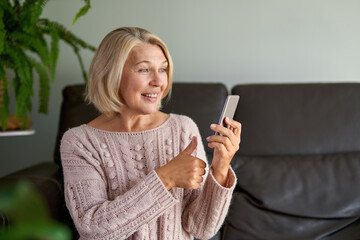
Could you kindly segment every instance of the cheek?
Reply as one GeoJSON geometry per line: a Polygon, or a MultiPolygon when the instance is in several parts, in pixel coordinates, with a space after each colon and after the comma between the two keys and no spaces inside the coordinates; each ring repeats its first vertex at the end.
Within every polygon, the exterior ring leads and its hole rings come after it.
{"type": "Polygon", "coordinates": [[[132,92],[138,91],[143,87],[142,84],[144,81],[136,77],[130,76],[131,77],[124,78],[124,82],[122,79],[121,85],[121,89],[122,93],[127,94],[134,93],[132,92]]]}
{"type": "Polygon", "coordinates": [[[162,85],[163,90],[165,90],[167,88],[168,84],[168,77],[166,74],[162,79],[163,84],[162,85]]]}
{"type": "Polygon", "coordinates": [[[120,95],[120,100],[124,103],[128,103],[128,102],[132,97],[134,94],[134,90],[135,92],[134,86],[131,84],[129,84],[129,79],[124,80],[126,81],[121,82],[119,91],[120,95]]]}

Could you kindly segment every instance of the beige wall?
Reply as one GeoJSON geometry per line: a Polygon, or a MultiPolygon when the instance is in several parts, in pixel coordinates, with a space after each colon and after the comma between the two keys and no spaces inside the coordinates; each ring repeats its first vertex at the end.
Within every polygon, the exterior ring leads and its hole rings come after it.
{"type": "MultiPolygon", "coordinates": [[[[174,81],[183,81],[224,82],[229,88],[236,84],[268,82],[321,82],[360,81],[360,1],[356,0],[186,0],[92,0],[92,9],[72,27],[71,22],[76,12],[84,3],[80,0],[54,0],[49,2],[45,8],[43,16],[58,21],[75,33],[92,44],[97,46],[106,33],[120,26],[137,26],[145,28],[157,34],[167,43],[175,64],[174,81]]],[[[61,98],[61,90],[65,85],[83,82],[76,58],[69,47],[62,43],[57,72],[57,79],[52,89],[49,115],[40,115],[34,112],[32,116],[37,133],[33,136],[0,138],[1,165],[0,176],[33,164],[44,161],[52,161],[52,154],[55,141],[61,98]]],[[[85,65],[89,66],[93,53],[84,52],[85,65]]],[[[37,105],[37,97],[34,101],[35,110],[37,105]]]]}

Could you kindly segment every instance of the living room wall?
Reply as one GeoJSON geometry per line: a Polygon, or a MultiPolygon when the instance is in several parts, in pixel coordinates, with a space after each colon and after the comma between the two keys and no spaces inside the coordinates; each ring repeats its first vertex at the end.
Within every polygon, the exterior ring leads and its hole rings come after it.
{"type": "MultiPolygon", "coordinates": [[[[96,46],[109,31],[121,26],[139,26],[154,32],[166,42],[171,53],[175,64],[174,81],[223,82],[230,88],[236,84],[256,83],[313,82],[356,82],[360,80],[360,1],[356,0],[235,0],[150,0],[115,0],[91,0],[92,7],[86,16],[80,18],[75,25],[71,25],[73,17],[83,4],[82,0],[52,0],[45,6],[44,16],[60,22],[86,41],[96,46]]],[[[62,44],[58,65],[56,82],[52,86],[49,115],[43,115],[33,112],[31,116],[36,134],[22,137],[0,137],[1,166],[0,171],[1,176],[37,163],[52,160],[61,101],[61,91],[64,86],[83,82],[76,57],[68,46],[62,44]]],[[[89,66],[93,53],[83,52],[85,66],[89,66]]],[[[33,106],[37,106],[37,98],[35,97],[33,106]]]]}

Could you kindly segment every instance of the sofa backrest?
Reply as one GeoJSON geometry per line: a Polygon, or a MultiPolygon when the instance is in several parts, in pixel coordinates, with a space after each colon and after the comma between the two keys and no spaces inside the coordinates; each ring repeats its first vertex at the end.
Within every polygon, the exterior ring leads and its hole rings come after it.
{"type": "Polygon", "coordinates": [[[196,124],[198,125],[209,163],[212,159],[212,149],[208,148],[206,138],[214,133],[210,128],[210,124],[218,122],[222,109],[223,105],[225,102],[228,92],[224,84],[218,83],[174,83],[170,99],[169,101],[165,100],[162,110],[167,113],[174,113],[186,115],[193,119],[196,124]]]}
{"type": "MultiPolygon", "coordinates": [[[[224,103],[228,92],[224,84],[218,83],[174,83],[170,98],[164,99],[162,110],[167,113],[174,113],[187,115],[193,119],[197,124],[200,131],[207,155],[211,156],[212,150],[207,147],[206,137],[213,134],[209,128],[211,123],[216,123],[222,110],[222,106],[224,103]]],[[[60,142],[63,135],[68,129],[88,122],[95,118],[99,114],[93,105],[86,104],[84,100],[85,84],[66,86],[63,90],[63,100],[61,108],[59,124],[54,155],[55,162],[61,166],[60,153],[60,142]]]]}
{"type": "Polygon", "coordinates": [[[235,118],[241,122],[243,127],[241,147],[238,153],[242,155],[264,155],[295,154],[315,154],[360,151],[360,84],[356,83],[332,84],[269,84],[237,85],[232,90],[232,94],[240,94],[240,100],[235,118]]]}
{"type": "Polygon", "coordinates": [[[54,161],[61,167],[60,148],[60,144],[63,134],[69,129],[91,121],[93,119],[100,114],[99,113],[94,106],[85,102],[85,84],[68,85],[63,89],[62,94],[63,98],[60,112],[60,116],[58,130],[55,147],[54,154],[54,161]]]}

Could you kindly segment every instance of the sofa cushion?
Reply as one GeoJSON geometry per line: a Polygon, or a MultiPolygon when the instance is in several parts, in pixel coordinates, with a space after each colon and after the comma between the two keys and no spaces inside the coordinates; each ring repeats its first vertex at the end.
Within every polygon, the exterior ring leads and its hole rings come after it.
{"type": "MultiPolygon", "coordinates": [[[[20,181],[24,181],[32,185],[32,186],[37,192],[42,193],[43,200],[47,203],[49,210],[50,215],[54,218],[59,218],[63,213],[57,208],[62,202],[63,192],[59,178],[60,174],[60,169],[58,165],[54,163],[50,162],[44,162],[23,169],[3,177],[0,180],[0,186],[4,187],[7,186],[14,186],[20,181]]],[[[3,216],[0,220],[4,220],[3,216]]]]}
{"type": "Polygon", "coordinates": [[[338,218],[356,216],[360,216],[360,192],[356,186],[360,183],[360,152],[352,153],[302,156],[291,156],[249,157],[241,156],[233,166],[235,172],[238,178],[238,187],[243,191],[259,206],[279,212],[283,212],[289,214],[318,218],[327,217],[338,218]]]}
{"type": "Polygon", "coordinates": [[[255,207],[249,207],[250,202],[239,193],[235,193],[233,198],[236,203],[230,210],[223,230],[222,239],[231,240],[252,240],[256,239],[267,240],[338,240],[356,240],[360,239],[360,219],[355,217],[343,218],[323,218],[319,219],[295,216],[273,211],[267,211],[263,209],[255,207]],[[245,220],[239,217],[239,216],[246,216],[245,220]]]}
{"type": "MultiPolygon", "coordinates": [[[[238,178],[237,191],[233,199],[228,218],[228,234],[238,233],[242,239],[317,239],[317,237],[330,235],[337,231],[350,225],[360,219],[360,192],[357,187],[360,180],[360,152],[349,153],[317,155],[259,156],[236,156],[232,164],[238,178]]],[[[357,223],[355,227],[360,228],[357,223]]],[[[360,237],[360,231],[357,236],[360,237]]]]}

